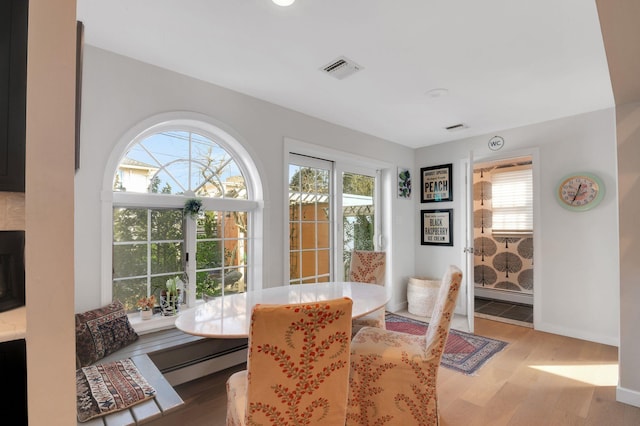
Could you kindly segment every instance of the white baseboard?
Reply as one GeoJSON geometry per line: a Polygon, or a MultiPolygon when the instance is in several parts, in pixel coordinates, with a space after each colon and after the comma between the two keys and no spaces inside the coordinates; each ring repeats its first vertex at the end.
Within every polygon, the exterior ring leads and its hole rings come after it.
{"type": "Polygon", "coordinates": [[[408,303],[406,300],[403,302],[399,303],[391,305],[392,304],[387,304],[386,309],[387,311],[392,312],[397,312],[402,310],[406,310],[408,307],[408,303]]]}
{"type": "Polygon", "coordinates": [[[583,330],[577,330],[564,327],[560,327],[554,324],[550,324],[545,322],[539,321],[538,322],[534,316],[534,328],[539,331],[546,332],[593,342],[611,346],[619,347],[619,339],[616,337],[590,333],[583,330]]]}
{"type": "Polygon", "coordinates": [[[167,381],[174,386],[229,368],[247,361],[248,349],[240,350],[192,365],[172,371],[163,374],[167,381]]]}
{"type": "Polygon", "coordinates": [[[624,388],[617,386],[616,391],[616,401],[637,407],[640,407],[640,392],[624,388]]]}
{"type": "Polygon", "coordinates": [[[474,296],[479,297],[498,300],[507,301],[524,304],[533,305],[534,301],[532,294],[528,294],[505,291],[494,289],[490,289],[479,287],[474,287],[474,296]]]}

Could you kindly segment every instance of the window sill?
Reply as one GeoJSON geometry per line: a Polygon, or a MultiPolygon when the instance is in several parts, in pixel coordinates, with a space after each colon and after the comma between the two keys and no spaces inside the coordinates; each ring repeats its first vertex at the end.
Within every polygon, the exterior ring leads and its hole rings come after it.
{"type": "Polygon", "coordinates": [[[142,334],[173,328],[175,327],[175,321],[179,314],[175,316],[164,316],[159,313],[154,314],[150,319],[142,320],[138,312],[127,315],[131,324],[137,334],[142,334]]]}

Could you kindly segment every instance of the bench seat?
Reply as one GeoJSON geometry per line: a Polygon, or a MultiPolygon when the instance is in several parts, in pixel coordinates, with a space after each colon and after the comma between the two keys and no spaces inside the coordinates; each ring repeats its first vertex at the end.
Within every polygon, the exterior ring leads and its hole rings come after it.
{"type": "Polygon", "coordinates": [[[144,354],[130,356],[137,368],[151,386],[156,390],[156,394],[154,398],[135,405],[127,409],[103,416],[95,418],[83,423],[78,422],[78,425],[93,426],[123,426],[136,425],[146,423],[178,409],[185,403],[180,396],[169,383],[151,360],[148,355],[144,354]]]}
{"type": "Polygon", "coordinates": [[[172,386],[245,362],[247,358],[247,339],[212,339],[188,334],[174,328],[139,335],[136,341],[96,362],[101,363],[131,358],[147,381],[157,392],[154,398],[135,405],[129,409],[99,417],[82,423],[78,422],[78,426],[119,426],[144,424],[180,408],[185,403],[172,386]]]}

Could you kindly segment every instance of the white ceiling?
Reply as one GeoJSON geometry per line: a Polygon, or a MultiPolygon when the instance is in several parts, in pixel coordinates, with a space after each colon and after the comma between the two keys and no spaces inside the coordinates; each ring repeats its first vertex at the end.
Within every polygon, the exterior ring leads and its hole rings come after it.
{"type": "Polygon", "coordinates": [[[411,147],[420,147],[606,108],[614,104],[595,0],[299,0],[284,9],[267,0],[78,0],[78,19],[85,23],[85,43],[194,77],[325,120],[411,147]],[[318,70],[343,55],[361,65],[364,69],[341,81],[318,70]],[[433,99],[424,93],[434,88],[447,88],[449,95],[433,99]],[[443,128],[463,122],[468,128],[451,133],[443,128]]]}

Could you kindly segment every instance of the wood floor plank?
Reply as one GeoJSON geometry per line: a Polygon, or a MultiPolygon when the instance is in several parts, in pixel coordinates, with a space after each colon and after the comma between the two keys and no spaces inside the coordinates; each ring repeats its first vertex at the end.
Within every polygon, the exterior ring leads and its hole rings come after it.
{"type": "MultiPolygon", "coordinates": [[[[640,408],[620,403],[615,400],[618,348],[537,331],[530,328],[476,318],[476,334],[506,341],[508,346],[470,377],[442,367],[439,371],[438,382],[442,425],[447,426],[565,426],[640,425],[640,408]]],[[[241,365],[176,387],[186,407],[149,424],[155,426],[183,425],[188,426],[225,426],[226,402],[225,380],[234,372],[245,367],[241,365]]]]}

